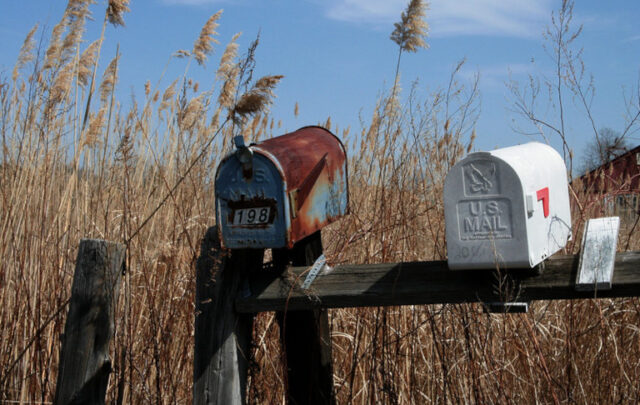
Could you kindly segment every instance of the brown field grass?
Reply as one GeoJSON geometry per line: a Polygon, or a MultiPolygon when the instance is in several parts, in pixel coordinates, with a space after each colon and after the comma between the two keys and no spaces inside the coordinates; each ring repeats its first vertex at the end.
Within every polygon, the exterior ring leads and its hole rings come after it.
{"type": "MultiPolygon", "coordinates": [[[[204,91],[188,77],[188,63],[209,58],[219,15],[211,17],[192,49],[177,52],[188,59],[185,74],[163,89],[147,82],[144,99],[121,105],[115,98],[119,61],[117,54],[100,77],[96,65],[104,35],[93,43],[81,42],[89,2],[74,0],[46,46],[36,47],[33,32],[27,38],[11,78],[0,79],[0,258],[0,403],[47,403],[53,400],[60,346],[79,239],[92,237],[127,242],[127,270],[118,307],[112,354],[114,368],[107,394],[109,403],[191,403],[195,270],[201,236],[214,221],[213,179],[218,161],[230,149],[232,135],[242,134],[253,140],[281,134],[266,108],[279,77],[273,76],[244,86],[254,60],[252,51],[240,59],[234,38],[223,51],[215,81],[204,91]]],[[[330,310],[335,378],[338,403],[635,403],[640,402],[640,304],[634,299],[535,302],[525,315],[488,315],[476,304],[330,310]]],[[[323,230],[324,248],[331,263],[361,263],[445,259],[442,187],[448,169],[473,148],[474,124],[479,113],[477,81],[462,83],[457,76],[461,65],[453,70],[450,82],[421,99],[412,88],[402,103],[397,89],[379,99],[374,114],[357,134],[345,129],[339,134],[348,146],[352,214],[323,230]]],[[[283,384],[277,328],[273,313],[259,313],[254,332],[253,363],[248,391],[250,403],[283,403],[283,384]]],[[[580,235],[585,219],[602,213],[598,202],[586,204],[583,195],[574,194],[574,234],[580,235]]],[[[620,245],[638,250],[637,230],[622,227],[620,245]]],[[[121,21],[128,2],[118,1],[108,12],[104,23],[121,21]]],[[[576,253],[577,235],[566,252],[576,253]]]]}

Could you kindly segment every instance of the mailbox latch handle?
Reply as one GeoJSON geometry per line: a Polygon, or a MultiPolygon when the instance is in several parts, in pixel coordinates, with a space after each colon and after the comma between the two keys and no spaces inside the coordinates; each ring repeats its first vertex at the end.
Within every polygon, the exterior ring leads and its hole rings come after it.
{"type": "Polygon", "coordinates": [[[246,179],[251,179],[253,176],[253,155],[251,150],[244,144],[244,136],[240,135],[234,137],[234,143],[237,149],[235,153],[237,158],[242,166],[243,177],[246,179]]]}

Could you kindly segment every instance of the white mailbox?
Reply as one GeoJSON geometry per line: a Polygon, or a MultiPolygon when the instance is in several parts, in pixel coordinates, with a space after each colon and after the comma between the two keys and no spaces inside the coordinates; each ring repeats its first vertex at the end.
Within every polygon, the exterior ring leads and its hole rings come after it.
{"type": "Polygon", "coordinates": [[[566,167],[562,158],[552,147],[537,142],[483,152],[471,153],[453,167],[446,177],[444,188],[445,219],[449,269],[524,268],[534,267],[548,257],[564,247],[571,236],[571,222],[566,167]]]}

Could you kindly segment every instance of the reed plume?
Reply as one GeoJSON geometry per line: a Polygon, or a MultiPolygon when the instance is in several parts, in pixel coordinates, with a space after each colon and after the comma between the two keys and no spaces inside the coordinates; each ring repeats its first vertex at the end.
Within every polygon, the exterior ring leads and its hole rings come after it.
{"type": "Polygon", "coordinates": [[[49,46],[46,52],[45,61],[43,67],[45,69],[50,69],[56,65],[60,59],[62,42],[61,37],[67,26],[67,13],[66,10],[61,20],[53,28],[49,42],[49,46]]]}
{"type": "Polygon", "coordinates": [[[470,140],[466,150],[466,153],[470,153],[472,149],[474,141],[475,141],[477,135],[476,132],[475,128],[471,131],[470,140]]]}
{"type": "Polygon", "coordinates": [[[12,80],[15,82],[19,75],[19,71],[28,63],[33,60],[35,56],[33,53],[33,51],[35,44],[33,37],[38,27],[37,23],[30,31],[25,38],[18,57],[17,62],[14,67],[12,75],[12,80]]]}
{"type": "Polygon", "coordinates": [[[429,28],[428,24],[424,19],[428,5],[422,0],[411,0],[406,9],[401,15],[401,21],[394,24],[395,28],[390,37],[394,42],[398,44],[401,49],[408,52],[415,52],[420,48],[428,48],[426,41],[429,28]]]}
{"type": "Polygon", "coordinates": [[[327,130],[331,131],[331,117],[329,116],[323,125],[327,130]]]}
{"type": "Polygon", "coordinates": [[[388,101],[393,110],[398,102],[397,97],[399,82],[400,62],[403,51],[412,52],[416,52],[420,48],[428,48],[426,41],[429,27],[427,23],[424,19],[426,10],[429,5],[422,0],[410,0],[405,11],[401,12],[401,21],[394,24],[395,28],[390,37],[399,47],[393,89],[388,101]]]}
{"type": "Polygon", "coordinates": [[[123,17],[123,14],[130,11],[129,7],[128,7],[130,0],[109,0],[106,13],[108,20],[112,25],[117,26],[123,26],[125,25],[123,17]]]}
{"type": "Polygon", "coordinates": [[[191,56],[191,52],[188,50],[181,49],[177,51],[171,56],[178,58],[184,58],[189,57],[191,56]]]}
{"type": "Polygon", "coordinates": [[[78,82],[83,86],[87,85],[93,71],[93,67],[96,62],[97,52],[99,44],[99,39],[90,44],[80,56],[77,77],[78,82]]]}
{"type": "Polygon", "coordinates": [[[283,77],[282,75],[273,75],[260,78],[249,91],[242,95],[239,100],[230,112],[231,117],[236,123],[241,121],[245,118],[264,110],[270,105],[274,96],[273,90],[278,83],[283,77]]]}
{"type": "Polygon", "coordinates": [[[218,107],[212,116],[210,122],[209,127],[211,131],[218,131],[220,122],[219,121],[221,111],[220,107],[219,109],[218,107]]]}
{"type": "Polygon", "coordinates": [[[160,113],[164,110],[170,107],[173,101],[175,94],[175,88],[178,79],[175,79],[165,91],[163,94],[162,100],[160,105],[158,109],[158,113],[160,113]]]}
{"type": "Polygon", "coordinates": [[[63,40],[61,47],[61,56],[63,63],[69,60],[75,52],[77,44],[80,42],[84,34],[85,28],[85,20],[90,15],[89,8],[91,1],[85,1],[75,0],[69,2],[67,9],[67,18],[69,26],[69,30],[63,40]]]}
{"type": "Polygon", "coordinates": [[[236,64],[234,64],[229,67],[225,69],[225,79],[222,85],[219,95],[218,99],[218,103],[220,107],[228,109],[232,107],[235,100],[235,96],[236,90],[238,83],[238,77],[240,73],[240,67],[236,64]]]}
{"type": "Polygon", "coordinates": [[[88,7],[96,1],[92,0],[69,0],[66,9],[65,13],[70,23],[78,19],[84,19],[88,11],[88,7]]]}
{"type": "Polygon", "coordinates": [[[57,104],[63,101],[70,92],[71,86],[73,80],[74,64],[73,62],[68,62],[56,76],[53,86],[50,90],[48,103],[48,107],[52,107],[57,104]]]}
{"type": "Polygon", "coordinates": [[[241,35],[241,33],[236,33],[231,40],[227,45],[219,63],[219,67],[216,74],[218,78],[225,78],[229,76],[233,69],[235,64],[235,60],[237,56],[237,52],[238,48],[237,40],[241,35]]]}
{"type": "Polygon", "coordinates": [[[181,130],[191,130],[202,115],[204,111],[204,107],[202,101],[205,95],[201,95],[190,100],[183,112],[179,116],[178,124],[181,130]]]}
{"type": "Polygon", "coordinates": [[[221,15],[223,10],[220,10],[209,18],[202,29],[199,38],[195,41],[192,53],[199,65],[204,65],[208,55],[212,52],[214,43],[220,43],[213,37],[218,34],[215,30],[219,25],[217,22],[221,15]]]}
{"type": "Polygon", "coordinates": [[[218,103],[221,108],[230,109],[233,105],[238,84],[238,77],[240,74],[240,67],[236,61],[238,47],[237,40],[241,34],[240,33],[236,33],[226,47],[221,59],[216,75],[219,80],[223,80],[220,92],[218,98],[218,103]]]}
{"type": "Polygon", "coordinates": [[[104,105],[98,112],[97,114],[91,116],[89,125],[87,129],[82,142],[82,146],[85,146],[90,148],[95,146],[99,144],[101,138],[100,136],[106,122],[106,118],[105,115],[106,111],[106,107],[104,105]]]}
{"type": "Polygon", "coordinates": [[[99,89],[100,90],[101,102],[104,103],[108,100],[109,96],[114,89],[114,87],[117,81],[117,73],[118,55],[111,60],[111,61],[104,72],[102,82],[99,89]]]}

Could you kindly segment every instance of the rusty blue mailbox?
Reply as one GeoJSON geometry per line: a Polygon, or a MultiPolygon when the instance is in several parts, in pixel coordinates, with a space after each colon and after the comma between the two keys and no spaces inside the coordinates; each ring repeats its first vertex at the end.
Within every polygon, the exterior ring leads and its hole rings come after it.
{"type": "Polygon", "coordinates": [[[218,168],[215,181],[216,207],[216,217],[219,227],[223,246],[227,248],[292,248],[294,244],[348,213],[348,191],[346,151],[340,140],[328,130],[320,127],[305,127],[293,132],[245,147],[242,137],[235,137],[236,151],[223,159],[218,168]]]}

